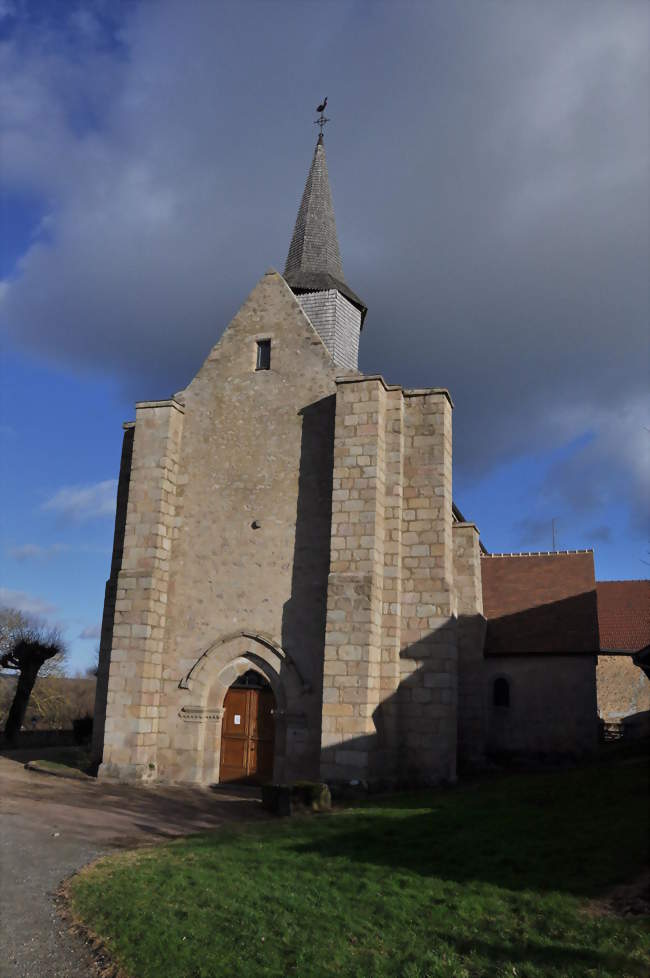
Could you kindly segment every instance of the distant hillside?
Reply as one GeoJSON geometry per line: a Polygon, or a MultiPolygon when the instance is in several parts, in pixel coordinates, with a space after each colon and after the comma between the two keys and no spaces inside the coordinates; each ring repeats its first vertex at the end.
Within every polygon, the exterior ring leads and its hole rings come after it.
{"type": "MultiPolygon", "coordinates": [[[[44,730],[71,729],[73,720],[80,716],[93,715],[96,680],[91,678],[46,677],[37,681],[28,706],[24,725],[24,729],[44,730]]],[[[0,675],[0,730],[4,725],[13,699],[16,682],[16,676],[6,673],[0,675]]]]}

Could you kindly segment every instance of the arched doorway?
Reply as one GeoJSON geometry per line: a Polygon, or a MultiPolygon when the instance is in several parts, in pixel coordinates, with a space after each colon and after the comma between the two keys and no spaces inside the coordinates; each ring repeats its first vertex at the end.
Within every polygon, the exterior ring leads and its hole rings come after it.
{"type": "Polygon", "coordinates": [[[224,700],[222,726],[219,782],[237,782],[260,783],[271,780],[273,776],[274,750],[274,724],[273,711],[276,705],[272,689],[267,679],[255,670],[248,670],[229,687],[224,700]]]}

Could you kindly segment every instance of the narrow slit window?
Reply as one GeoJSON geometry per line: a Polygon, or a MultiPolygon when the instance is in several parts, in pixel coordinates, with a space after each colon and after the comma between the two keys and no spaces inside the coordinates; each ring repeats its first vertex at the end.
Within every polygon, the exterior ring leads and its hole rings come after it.
{"type": "Polygon", "coordinates": [[[270,370],[271,354],[271,339],[257,340],[257,347],[256,370],[270,370]]]}

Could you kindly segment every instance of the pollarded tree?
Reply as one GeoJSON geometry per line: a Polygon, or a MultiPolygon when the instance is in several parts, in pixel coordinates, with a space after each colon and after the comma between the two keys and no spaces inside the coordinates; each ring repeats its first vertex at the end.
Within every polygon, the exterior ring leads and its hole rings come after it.
{"type": "Polygon", "coordinates": [[[2,658],[12,647],[18,632],[35,624],[34,620],[27,617],[27,615],[18,609],[10,607],[2,607],[0,610],[0,658],[2,658]]]}
{"type": "Polygon", "coordinates": [[[65,650],[60,634],[56,629],[47,629],[43,626],[28,623],[24,621],[11,630],[11,636],[3,643],[4,647],[0,656],[0,666],[18,673],[15,695],[8,716],[4,731],[7,741],[11,742],[15,740],[22,726],[31,694],[39,672],[44,665],[57,657],[62,658],[65,650]]]}

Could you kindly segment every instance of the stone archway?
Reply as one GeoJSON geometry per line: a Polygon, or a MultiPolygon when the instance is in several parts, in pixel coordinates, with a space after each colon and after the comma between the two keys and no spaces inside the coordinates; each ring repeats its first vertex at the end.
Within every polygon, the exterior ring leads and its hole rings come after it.
{"type": "Polygon", "coordinates": [[[179,689],[187,691],[187,698],[179,713],[181,719],[193,721],[196,767],[202,783],[215,783],[219,781],[224,700],[229,689],[238,678],[248,671],[256,671],[269,683],[275,698],[274,721],[275,726],[273,780],[283,780],[285,766],[287,731],[287,696],[300,696],[304,689],[302,679],[278,643],[266,636],[244,631],[225,636],[214,643],[198,658],[179,684],[179,689]]]}

